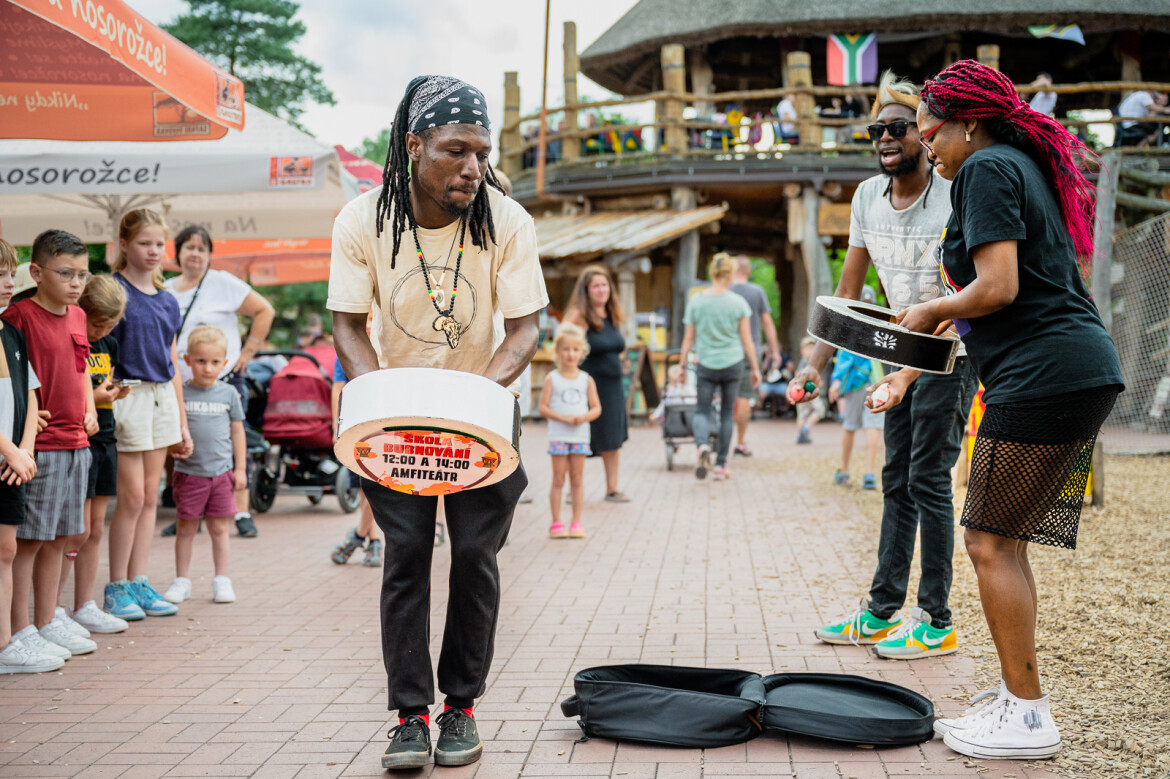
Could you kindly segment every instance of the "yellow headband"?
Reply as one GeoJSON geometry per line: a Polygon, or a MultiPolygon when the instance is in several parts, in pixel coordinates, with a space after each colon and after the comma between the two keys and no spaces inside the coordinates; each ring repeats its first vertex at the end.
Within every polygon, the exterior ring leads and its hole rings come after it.
{"type": "Polygon", "coordinates": [[[900,104],[906,106],[912,111],[916,112],[921,100],[920,96],[904,93],[899,91],[886,88],[887,89],[880,89],[871,111],[872,117],[876,119],[882,108],[891,104],[900,104]]]}

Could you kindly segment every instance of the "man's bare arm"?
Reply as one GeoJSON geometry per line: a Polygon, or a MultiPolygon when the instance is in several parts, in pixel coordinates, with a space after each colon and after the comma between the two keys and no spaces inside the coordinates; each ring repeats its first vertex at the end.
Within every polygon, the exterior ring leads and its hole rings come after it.
{"type": "Polygon", "coordinates": [[[367,313],[335,312],[333,314],[334,328],[333,332],[334,346],[343,369],[349,379],[379,369],[378,359],[366,329],[367,313]]]}
{"type": "Polygon", "coordinates": [[[531,361],[538,347],[539,329],[539,311],[526,316],[505,320],[506,336],[494,354],[484,374],[488,378],[506,387],[515,381],[531,361]]]}

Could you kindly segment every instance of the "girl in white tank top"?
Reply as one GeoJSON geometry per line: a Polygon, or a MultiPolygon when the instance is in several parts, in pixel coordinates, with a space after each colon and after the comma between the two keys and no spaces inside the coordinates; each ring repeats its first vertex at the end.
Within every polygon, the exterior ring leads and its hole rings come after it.
{"type": "Polygon", "coordinates": [[[538,410],[548,422],[549,445],[548,452],[552,459],[552,485],[550,493],[550,507],[552,518],[549,533],[552,538],[583,538],[586,534],[580,521],[583,504],[583,474],[585,458],[590,455],[590,422],[600,416],[601,408],[595,381],[578,367],[588,348],[584,331],[572,324],[564,324],[558,329],[554,344],[554,357],[556,369],[545,378],[538,410]],[[561,521],[562,496],[566,472],[569,477],[572,499],[572,520],[567,529],[561,521]]]}

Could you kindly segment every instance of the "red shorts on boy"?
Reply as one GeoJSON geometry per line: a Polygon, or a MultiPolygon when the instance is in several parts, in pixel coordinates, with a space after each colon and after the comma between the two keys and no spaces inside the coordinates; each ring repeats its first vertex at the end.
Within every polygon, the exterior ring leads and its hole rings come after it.
{"type": "Polygon", "coordinates": [[[172,489],[177,511],[177,517],[181,520],[195,520],[206,517],[233,517],[236,513],[236,506],[234,490],[234,474],[231,470],[211,478],[186,474],[176,471],[173,476],[172,489]]]}

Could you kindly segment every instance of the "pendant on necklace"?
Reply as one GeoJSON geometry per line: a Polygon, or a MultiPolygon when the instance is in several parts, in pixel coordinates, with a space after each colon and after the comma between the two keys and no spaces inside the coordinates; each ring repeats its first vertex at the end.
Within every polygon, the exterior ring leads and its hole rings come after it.
{"type": "Polygon", "coordinates": [[[433,329],[444,333],[450,348],[455,349],[458,345],[461,336],[462,326],[453,316],[447,315],[440,315],[433,321],[433,329]]]}
{"type": "Polygon", "coordinates": [[[440,288],[435,288],[433,291],[435,305],[440,309],[444,308],[446,303],[446,292],[440,288]]]}

